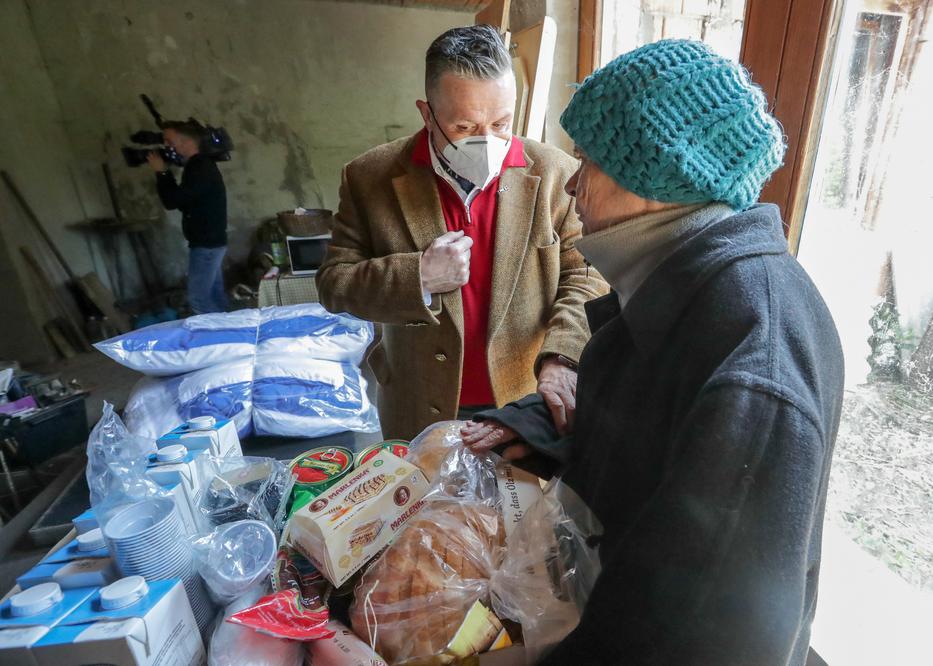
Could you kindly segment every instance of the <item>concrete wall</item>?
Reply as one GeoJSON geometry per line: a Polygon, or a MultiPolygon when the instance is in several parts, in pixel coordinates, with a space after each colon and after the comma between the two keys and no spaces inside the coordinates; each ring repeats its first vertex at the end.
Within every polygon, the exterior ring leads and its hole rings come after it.
{"type": "MultiPolygon", "coordinates": [[[[0,5],[0,80],[3,102],[0,106],[0,168],[10,171],[77,273],[95,270],[108,282],[100,249],[64,225],[90,217],[111,216],[111,210],[100,163],[110,164],[125,217],[153,220],[157,255],[165,278],[174,283],[184,275],[186,253],[177,215],[164,212],[155,196],[151,172],[146,168],[128,169],[118,151],[130,132],[153,125],[138,96],[143,91],[153,98],[166,118],[196,117],[211,124],[224,124],[237,144],[233,160],[220,166],[227,184],[232,259],[244,258],[257,225],[280,210],[299,206],[336,208],[341,165],[372,146],[414,132],[422,125],[413,101],[423,95],[423,54],[430,41],[450,27],[472,23],[473,13],[322,0],[166,0],[155,4],[146,0],[51,2],[44,0],[4,0],[0,5]]],[[[550,94],[555,111],[550,114],[546,134],[565,148],[557,122],[576,71],[576,0],[515,0],[515,21],[530,26],[549,12],[558,19],[558,66],[550,94]]],[[[0,231],[10,255],[10,236],[23,233],[24,221],[0,192],[0,231]]],[[[123,249],[126,294],[141,293],[128,246],[123,249]]],[[[16,255],[3,263],[8,276],[11,264],[22,280],[26,275],[16,255]]],[[[0,356],[15,353],[1,337],[0,356]]]]}

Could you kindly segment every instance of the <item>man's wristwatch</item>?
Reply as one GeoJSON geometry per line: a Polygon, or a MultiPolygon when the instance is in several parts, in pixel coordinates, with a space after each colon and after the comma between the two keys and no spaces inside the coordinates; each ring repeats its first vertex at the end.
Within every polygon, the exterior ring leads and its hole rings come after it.
{"type": "Polygon", "coordinates": [[[547,356],[542,360],[549,360],[553,359],[560,364],[576,372],[578,371],[579,365],[577,362],[561,354],[552,354],[547,356]]]}

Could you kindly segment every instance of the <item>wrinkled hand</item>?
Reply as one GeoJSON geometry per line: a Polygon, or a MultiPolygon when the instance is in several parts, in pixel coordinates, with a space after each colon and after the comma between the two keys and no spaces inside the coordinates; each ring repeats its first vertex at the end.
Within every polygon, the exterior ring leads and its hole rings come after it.
{"type": "Polygon", "coordinates": [[[440,294],[453,291],[469,282],[470,251],[473,241],[470,237],[465,236],[463,231],[445,233],[436,239],[422,255],[421,268],[422,290],[431,294],[440,294]]]}
{"type": "Polygon", "coordinates": [[[151,151],[147,154],[146,158],[149,165],[155,172],[161,172],[166,170],[166,164],[160,155],[155,151],[151,151]]]}
{"type": "MultiPolygon", "coordinates": [[[[490,420],[482,422],[469,422],[461,430],[461,436],[466,447],[474,453],[481,454],[499,445],[514,442],[518,439],[518,434],[513,430],[495,421],[490,420]]],[[[531,448],[525,443],[516,443],[503,450],[503,457],[507,460],[516,460],[524,457],[531,453],[531,448]]]]}
{"type": "Polygon", "coordinates": [[[542,362],[538,377],[538,392],[542,397],[549,409],[556,428],[561,435],[565,435],[572,431],[573,427],[576,405],[576,393],[577,373],[573,370],[553,359],[548,358],[542,362]]]}

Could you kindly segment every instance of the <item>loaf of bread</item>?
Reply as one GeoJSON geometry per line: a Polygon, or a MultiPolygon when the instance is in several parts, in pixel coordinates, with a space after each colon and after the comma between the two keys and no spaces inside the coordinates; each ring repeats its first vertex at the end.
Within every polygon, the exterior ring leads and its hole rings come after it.
{"type": "Polygon", "coordinates": [[[405,459],[419,467],[432,485],[440,474],[443,463],[454,450],[463,446],[460,431],[465,422],[457,421],[448,421],[434,424],[428,427],[411,442],[409,451],[405,459]]]}
{"type": "Polygon", "coordinates": [[[351,618],[354,631],[362,638],[376,636],[376,651],[391,664],[414,662],[444,664],[455,660],[445,651],[475,601],[482,600],[488,604],[488,580],[501,559],[504,531],[498,511],[483,505],[438,501],[427,505],[401,535],[364,574],[356,589],[351,618]]]}

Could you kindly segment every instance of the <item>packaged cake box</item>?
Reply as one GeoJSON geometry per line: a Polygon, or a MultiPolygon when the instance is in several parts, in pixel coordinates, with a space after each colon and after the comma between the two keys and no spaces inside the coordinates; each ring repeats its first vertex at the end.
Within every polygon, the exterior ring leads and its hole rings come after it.
{"type": "Polygon", "coordinates": [[[387,451],[382,451],[293,515],[287,526],[286,541],[311,561],[334,586],[339,587],[385,546],[392,542],[411,517],[419,511],[429,484],[419,468],[387,451]]]}

